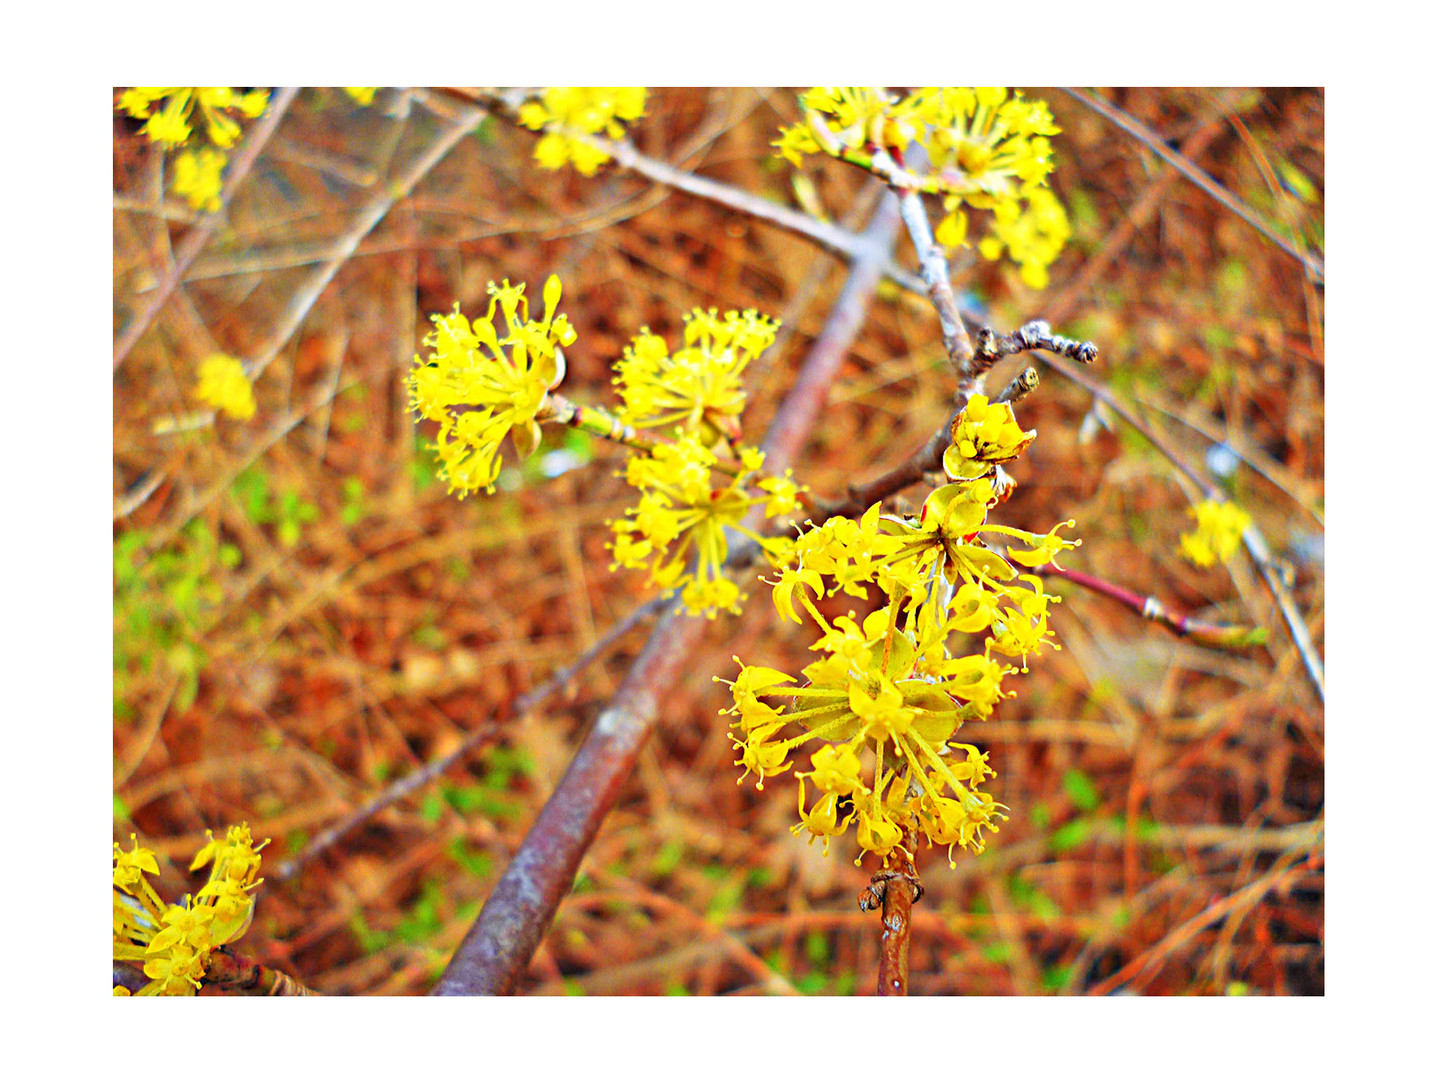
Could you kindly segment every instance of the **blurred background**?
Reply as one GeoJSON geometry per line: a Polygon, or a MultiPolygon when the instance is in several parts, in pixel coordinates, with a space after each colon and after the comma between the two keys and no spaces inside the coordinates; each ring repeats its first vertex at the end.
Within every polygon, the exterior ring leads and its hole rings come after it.
{"type": "MultiPolygon", "coordinates": [[[[210,829],[242,821],[271,842],[248,952],[327,994],[426,993],[645,637],[636,628],[545,708],[518,716],[512,706],[650,597],[641,572],[610,573],[606,526],[630,501],[616,449],[556,427],[523,465],[509,453],[494,497],[447,497],[400,385],[435,312],[483,313],[488,281],[564,279],[562,308],[578,331],[563,392],[577,402],[614,403],[609,368],[642,325],[675,342],[690,308],[755,308],[784,321],[779,341],[750,371],[746,438],[757,439],[829,315],[847,268],[806,239],[610,165],[592,178],[537,167],[534,134],[496,116],[456,133],[462,95],[381,89],[369,106],[323,87],[299,92],[174,292],[114,372],[114,829],[172,858],[161,877],[174,899],[197,886],[184,869],[210,829]],[[272,872],[353,810],[484,727],[491,733],[477,752],[301,864],[285,880],[272,872]],[[193,396],[200,361],[220,352],[257,369],[253,418],[211,417],[193,396]]],[[[922,850],[910,969],[912,994],[1315,994],[1324,992],[1324,709],[1270,591],[1246,554],[1202,570],[1177,555],[1195,491],[1154,446],[1077,383],[1042,367],[1040,387],[1016,411],[1040,436],[1011,470],[1020,484],[998,519],[1037,532],[1071,517],[1084,544],[1063,562],[1205,619],[1267,628],[1269,644],[1226,654],[1178,638],[1104,597],[1051,582],[1060,652],[1045,649],[989,723],[964,728],[999,773],[986,787],[1013,812],[981,857],[922,850]]],[[[1296,259],[1096,112],[1058,90],[1030,88],[1056,115],[1054,185],[1075,232],[1042,293],[1024,287],[1015,267],[956,252],[955,288],[1000,331],[1037,317],[1100,348],[1089,374],[1252,515],[1292,585],[1292,598],[1321,654],[1324,640],[1324,292],[1296,259]]],[[[795,671],[807,661],[808,629],[779,624],[760,589],[742,615],[713,622],[522,988],[531,994],[872,994],[879,927],[854,901],[868,880],[847,837],[827,857],[795,835],[792,787],[739,785],[724,721],[733,656],[795,671]]],[[[1323,258],[1324,98],[1322,90],[1100,90],[1297,246],[1323,258]]],[[[906,458],[947,417],[953,382],[928,301],[882,285],[795,473],[823,498],[906,458]]],[[[793,89],[656,89],[630,135],[642,153],[858,230],[879,197],[866,175],[826,159],[793,170],[769,145],[799,114],[793,89]]],[[[166,158],[118,111],[114,121],[114,290],[117,339],[154,292],[201,216],[169,191],[166,158]]],[[[1012,357],[990,379],[996,391],[1023,362],[1012,357]]],[[[895,259],[916,266],[903,236],[895,259]]]]}

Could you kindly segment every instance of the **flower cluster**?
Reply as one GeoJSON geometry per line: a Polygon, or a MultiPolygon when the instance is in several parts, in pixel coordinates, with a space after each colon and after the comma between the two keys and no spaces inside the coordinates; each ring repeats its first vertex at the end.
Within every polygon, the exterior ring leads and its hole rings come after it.
{"type": "Polygon", "coordinates": [[[253,416],[256,410],[256,405],[251,384],[240,361],[222,354],[213,354],[201,362],[199,370],[199,380],[194,393],[196,398],[237,419],[245,420],[253,416]]]}
{"type": "Polygon", "coordinates": [[[502,461],[497,451],[506,434],[511,435],[521,459],[533,452],[541,438],[537,420],[543,418],[549,392],[564,378],[565,362],[561,347],[570,345],[577,335],[565,316],[555,314],[562,288],[559,277],[550,275],[543,290],[544,316],[538,320],[531,319],[524,285],[489,284],[490,304],[486,314],[469,321],[459,311],[458,303],[453,314],[431,316],[435,328],[423,341],[433,352],[423,360],[418,354],[407,381],[412,410],[440,425],[434,445],[441,463],[441,477],[461,496],[482,489],[492,492],[502,461]],[[495,323],[497,309],[504,314],[507,334],[501,337],[495,323]]]}
{"type": "Polygon", "coordinates": [[[591,177],[610,156],[583,136],[605,133],[612,139],[620,139],[625,132],[621,121],[630,122],[643,115],[646,96],[645,87],[547,87],[541,92],[539,100],[527,102],[519,109],[519,122],[532,130],[545,130],[534,151],[535,160],[543,167],[557,171],[570,161],[581,174],[591,177]]]}
{"type": "Polygon", "coordinates": [[[258,886],[259,852],[269,841],[254,844],[247,824],[230,828],[222,841],[207,830],[208,841],[191,864],[191,872],[211,864],[209,881],[194,897],[187,895],[182,904],[165,904],[145,876],[159,873],[155,852],[140,846],[132,834],[132,850],[124,851],[119,843],[114,844],[112,880],[113,908],[112,932],[114,961],[139,963],[151,981],[139,991],[139,996],[196,994],[207,971],[211,951],[242,937],[252,921],[255,900],[251,891],[258,886]]]}
{"type": "Polygon", "coordinates": [[[650,582],[664,589],[681,589],[680,599],[688,611],[713,618],[719,610],[737,611],[743,599],[736,584],[724,575],[723,567],[730,550],[726,529],[732,529],[756,541],[770,558],[780,558],[791,542],[781,537],[762,537],[742,523],[752,507],[762,504],[767,518],[792,512],[798,496],[798,486],[788,477],[765,477],[751,483],[760,493],[751,495],[745,487],[763,467],[764,453],[748,446],[740,449],[738,467],[721,487],[711,478],[720,458],[694,434],[677,431],[674,442],[657,445],[650,454],[631,457],[625,476],[640,493],[639,503],[611,525],[616,536],[611,547],[614,567],[649,568],[650,582]]]}
{"type": "Polygon", "coordinates": [[[902,162],[911,143],[924,147],[930,171],[921,178],[920,189],[942,195],[945,214],[934,235],[946,247],[968,245],[968,210],[991,211],[990,233],[980,242],[980,253],[991,261],[1006,253],[1020,266],[1023,281],[1036,289],[1048,283],[1048,269],[1071,234],[1064,209],[1047,187],[1052,165],[1050,137],[1059,131],[1046,104],[1000,87],[924,87],[899,98],[875,88],[815,87],[800,97],[805,122],[783,129],[775,144],[780,155],[799,166],[804,155],[822,152],[863,164],[871,151],[883,149],[902,162]]]}
{"type": "Polygon", "coordinates": [[[1237,550],[1243,533],[1252,523],[1252,517],[1234,503],[1207,500],[1190,508],[1188,513],[1196,519],[1196,530],[1181,536],[1179,552],[1198,567],[1208,567],[1232,557],[1237,550]]]}
{"type": "Polygon", "coordinates": [[[902,845],[906,832],[919,832],[935,845],[984,850],[984,829],[996,830],[1006,808],[979,789],[990,770],[986,755],[970,744],[949,741],[965,721],[987,719],[1004,696],[1003,679],[1017,670],[996,657],[1018,658],[1026,671],[1028,655],[1049,644],[1048,605],[1059,599],[1044,593],[1040,579],[1015,567],[1039,567],[1080,542],[1059,537],[1062,524],[1043,536],[987,522],[995,503],[995,467],[1018,456],[1036,436],[1016,424],[1011,407],[974,395],[956,419],[943,461],[948,483],[931,493],[917,516],[884,515],[876,503],[857,521],[837,516],[797,537],[773,585],[773,599],[782,617],[803,624],[796,602],[822,631],[812,649],[823,654],[796,677],[777,669],[744,665],[732,685],[732,736],[746,774],[756,773],[758,783],[792,768],[791,752],[812,739],[823,743],[810,757],[810,772],[798,772],[799,831],[826,843],[855,824],[859,849],[884,857],[902,845]],[[866,598],[873,586],[887,602],[860,621],[852,614],[827,621],[815,601],[840,592],[866,598]],[[978,651],[951,650],[955,634],[984,634],[985,642],[978,651]],[[985,534],[999,538],[1006,556],[980,542],[985,534]]]}
{"type": "Polygon", "coordinates": [[[240,125],[231,112],[253,119],[263,113],[269,101],[268,90],[255,89],[243,94],[231,87],[133,87],[121,93],[116,107],[134,119],[146,119],[143,131],[151,140],[165,147],[181,147],[189,142],[193,133],[196,115],[212,148],[185,148],[176,158],[173,191],[187,198],[193,208],[212,212],[220,208],[221,175],[226,159],[225,151],[234,144],[240,133],[240,125]]]}
{"type": "Polygon", "coordinates": [[[644,326],[616,365],[614,381],[624,402],[620,415],[623,420],[638,427],[679,426],[698,435],[706,445],[713,445],[721,436],[732,441],[739,436],[738,420],[747,400],[741,376],[751,360],[773,344],[779,323],[754,311],[728,311],[721,318],[714,309],[696,309],[686,316],[683,347],[670,352],[665,341],[644,326]]]}

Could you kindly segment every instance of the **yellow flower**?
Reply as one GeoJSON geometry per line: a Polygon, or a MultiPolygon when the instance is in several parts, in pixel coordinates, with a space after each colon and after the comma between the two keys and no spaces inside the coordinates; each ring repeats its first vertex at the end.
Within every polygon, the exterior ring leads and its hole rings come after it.
{"type": "Polygon", "coordinates": [[[943,195],[944,215],[935,231],[936,241],[947,248],[968,245],[969,210],[992,211],[991,233],[980,243],[985,258],[996,259],[1006,251],[1020,267],[1022,280],[1033,289],[1047,284],[1048,270],[1071,234],[1063,207],[1047,186],[1053,167],[1050,137],[1060,132],[1046,104],[1000,87],[921,87],[899,100],[876,88],[816,87],[801,96],[806,121],[783,130],[774,145],[780,155],[798,166],[804,154],[824,151],[863,164],[873,149],[884,148],[899,162],[912,143],[923,147],[929,168],[921,173],[924,190],[943,195]]]}
{"type": "Polygon", "coordinates": [[[1075,548],[1082,544],[1080,540],[1068,540],[1058,536],[1058,530],[1065,527],[1073,528],[1075,523],[1072,519],[1058,524],[1044,536],[1002,526],[987,527],[984,531],[1014,536],[1025,542],[1023,547],[1010,545],[1005,548],[1011,561],[1030,568],[1037,568],[1054,562],[1056,557],[1062,550],[1075,548]]]}
{"type": "Polygon", "coordinates": [[[778,323],[753,311],[727,311],[722,318],[716,312],[697,309],[687,315],[683,346],[671,354],[664,340],[643,327],[616,365],[615,383],[624,402],[620,418],[638,427],[679,426],[698,435],[706,445],[712,445],[722,436],[732,441],[739,436],[738,420],[747,400],[741,377],[748,363],[773,343],[778,323]]]}
{"type": "Polygon", "coordinates": [[[1238,549],[1244,530],[1252,524],[1252,517],[1234,503],[1207,500],[1189,508],[1189,514],[1196,519],[1197,529],[1181,536],[1180,553],[1197,566],[1207,567],[1232,557],[1238,549]]]}
{"type": "Polygon", "coordinates": [[[956,481],[976,479],[993,471],[994,465],[1010,461],[1018,457],[1036,437],[1037,432],[1022,430],[1015,420],[1011,406],[1007,403],[990,404],[985,394],[975,394],[969,398],[965,408],[956,418],[951,429],[951,444],[943,454],[943,466],[948,478],[956,481]]]}
{"type": "Polygon", "coordinates": [[[531,320],[524,285],[489,285],[491,301],[486,315],[468,321],[456,307],[452,315],[431,315],[435,328],[423,341],[433,352],[423,359],[418,356],[407,380],[412,410],[441,424],[434,444],[442,466],[440,474],[461,497],[480,489],[492,491],[503,459],[497,454],[501,441],[510,433],[522,459],[537,447],[540,437],[538,419],[547,404],[548,393],[565,377],[565,362],[560,346],[569,346],[577,336],[564,315],[555,315],[562,289],[560,279],[552,274],[543,289],[544,317],[531,320]],[[501,339],[495,325],[496,308],[504,314],[508,333],[501,339]]]}
{"type": "Polygon", "coordinates": [[[197,151],[186,149],[175,157],[172,189],[176,194],[185,197],[193,208],[210,212],[219,211],[221,204],[219,195],[222,184],[221,174],[227,159],[223,152],[208,147],[197,151]]]}
{"type": "Polygon", "coordinates": [[[1056,259],[1071,236],[1071,230],[1066,212],[1057,198],[1046,188],[1037,188],[1028,194],[1022,208],[1019,202],[1006,203],[996,207],[992,225],[992,234],[980,242],[980,252],[988,260],[997,260],[1007,248],[1009,257],[1021,267],[1021,280],[1030,288],[1041,289],[1048,284],[1048,267],[1056,259]]]}
{"type": "Polygon", "coordinates": [[[610,156],[576,135],[597,135],[604,131],[612,140],[624,136],[624,123],[643,116],[646,92],[644,87],[548,87],[543,90],[539,100],[525,103],[519,111],[519,122],[533,130],[544,129],[545,134],[536,146],[535,158],[544,168],[559,169],[569,161],[584,175],[593,176],[600,167],[610,156]]]}
{"type": "Polygon", "coordinates": [[[234,110],[249,118],[259,117],[268,103],[268,91],[257,89],[243,95],[229,87],[133,87],[122,93],[117,106],[133,118],[147,120],[144,131],[151,140],[169,146],[183,145],[190,138],[194,111],[198,108],[209,141],[219,148],[227,148],[235,143],[240,131],[238,123],[228,114],[234,110]],[[152,111],[158,102],[164,102],[157,111],[152,111]]]}
{"type": "Polygon", "coordinates": [[[164,904],[144,876],[159,872],[154,854],[136,843],[129,853],[114,845],[112,952],[115,961],[140,964],[151,981],[136,996],[193,995],[203,982],[212,949],[236,940],[250,924],[255,904],[250,890],[258,886],[259,851],[268,841],[255,845],[246,824],[230,828],[220,842],[208,831],[209,841],[190,866],[192,871],[213,862],[209,882],[192,898],[187,896],[183,904],[164,904]]]}
{"type": "Polygon", "coordinates": [[[612,566],[649,567],[651,583],[665,589],[681,587],[681,601],[690,612],[713,618],[721,610],[737,612],[743,598],[737,586],[725,577],[723,566],[730,549],[725,530],[732,529],[756,541],[771,559],[789,548],[790,541],[782,537],[763,537],[741,523],[754,505],[776,506],[776,498],[747,494],[746,481],[763,466],[764,454],[750,448],[742,448],[740,468],[724,487],[715,488],[710,473],[719,460],[695,435],[677,432],[675,442],[657,446],[651,455],[630,458],[625,477],[641,494],[638,504],[613,523],[612,566]]]}
{"type": "Polygon", "coordinates": [[[369,106],[373,101],[378,87],[343,87],[344,92],[361,106],[369,106]]]}
{"type": "Polygon", "coordinates": [[[1047,627],[1048,603],[1059,601],[1060,597],[1044,594],[1040,578],[1034,575],[1021,575],[1021,580],[1031,585],[1034,593],[1026,593],[1016,588],[1007,594],[1012,601],[1018,596],[1018,607],[1007,607],[1000,611],[998,630],[990,642],[994,650],[1004,655],[1021,657],[1021,671],[1027,672],[1027,654],[1043,644],[1059,650],[1059,645],[1047,639],[1053,634],[1047,627]]]}
{"type": "Polygon", "coordinates": [[[214,354],[201,361],[199,381],[194,393],[198,399],[237,419],[246,420],[254,415],[256,407],[251,384],[240,361],[222,354],[214,354]]]}

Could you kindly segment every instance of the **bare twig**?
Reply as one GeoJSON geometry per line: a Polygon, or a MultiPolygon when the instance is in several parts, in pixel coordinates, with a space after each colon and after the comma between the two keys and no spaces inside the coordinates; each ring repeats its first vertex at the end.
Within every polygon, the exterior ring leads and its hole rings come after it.
{"type": "Polygon", "coordinates": [[[1067,581],[1121,603],[1142,618],[1160,623],[1176,635],[1190,638],[1200,644],[1217,649],[1240,649],[1264,643],[1268,633],[1262,628],[1207,623],[1172,611],[1154,596],[1143,596],[1104,579],[1080,571],[1063,569],[1051,563],[1038,568],[1034,573],[1067,581]]]}
{"type": "Polygon", "coordinates": [[[176,251],[174,260],[158,287],[148,295],[143,305],[133,316],[115,345],[113,356],[113,369],[117,369],[149,327],[170,295],[181,281],[186,271],[224,219],[224,211],[235,191],[246,177],[260,153],[275,131],[298,91],[297,87],[285,87],[279,91],[266,114],[253,128],[240,151],[231,159],[229,173],[220,191],[220,209],[202,218],[187,234],[176,251]]]}
{"type": "Polygon", "coordinates": [[[1215,903],[1168,934],[1161,941],[1132,960],[1109,977],[1087,990],[1088,994],[1096,996],[1108,995],[1161,963],[1170,953],[1181,947],[1207,926],[1237,910],[1244,910],[1255,905],[1270,891],[1287,888],[1302,874],[1323,866],[1325,859],[1321,848],[1296,849],[1279,860],[1275,868],[1256,881],[1215,903]]]}
{"type": "Polygon", "coordinates": [[[1130,115],[1096,96],[1077,88],[1061,87],[1064,92],[1131,135],[1220,204],[1260,232],[1283,251],[1298,261],[1321,284],[1324,279],[1324,261],[1299,249],[1249,207],[1182,155],[1172,150],[1159,135],[1130,115]]]}
{"type": "Polygon", "coordinates": [[[859,907],[863,912],[882,906],[882,928],[877,992],[879,996],[904,996],[908,994],[909,971],[909,951],[912,924],[911,915],[913,905],[924,894],[908,850],[915,846],[916,836],[912,828],[905,827],[900,844],[885,858],[883,868],[874,875],[869,886],[859,894],[859,907]]]}
{"type": "MultiPolygon", "coordinates": [[[[680,169],[668,163],[640,153],[628,139],[612,140],[578,131],[566,131],[568,136],[601,150],[615,160],[617,164],[654,182],[716,203],[814,241],[831,252],[852,262],[862,254],[867,242],[863,236],[736,187],[680,169]]],[[[495,108],[496,113],[514,123],[519,108],[530,94],[529,90],[519,89],[484,91],[447,88],[451,92],[495,108]]],[[[923,281],[887,257],[883,268],[883,275],[911,292],[925,292],[923,281]]]]}
{"type": "MultiPolygon", "coordinates": [[[[963,322],[953,290],[948,264],[943,248],[934,240],[922,199],[916,189],[900,187],[901,214],[920,261],[925,290],[939,318],[942,340],[960,383],[959,392],[966,396],[981,391],[983,372],[975,370],[973,345],[963,322]]],[[[874,156],[877,173],[895,185],[902,170],[887,152],[878,149],[874,156]]]]}
{"type": "MultiPolygon", "coordinates": [[[[662,697],[685,671],[689,655],[704,633],[706,621],[689,617],[672,608],[659,620],[641,654],[586,738],[434,989],[436,995],[504,994],[513,992],[574,879],[580,863],[628,777],[640,749],[658,721],[662,697]]],[[[880,278],[898,222],[893,198],[884,198],[865,234],[869,246],[853,266],[827,328],[813,344],[801,375],[781,406],[762,447],[772,468],[781,470],[791,463],[818,415],[826,390],[861,324],[864,311],[880,278]]]]}
{"type": "MultiPolygon", "coordinates": [[[[308,863],[376,814],[432,782],[497,736],[501,729],[497,722],[488,722],[472,732],[456,749],[386,787],[384,791],[348,816],[316,837],[297,855],[279,864],[271,874],[280,881],[292,879],[308,863]]],[[[571,663],[554,674],[544,683],[516,699],[511,710],[514,716],[521,716],[537,708],[563,690],[587,667],[606,653],[635,626],[663,611],[671,603],[667,597],[658,597],[635,609],[571,663]]]]}
{"type": "Polygon", "coordinates": [[[977,334],[974,363],[976,371],[986,371],[1003,357],[1028,350],[1045,350],[1085,364],[1093,363],[1098,355],[1097,347],[1092,342],[1076,340],[1053,334],[1049,323],[1042,320],[1034,320],[1024,325],[1012,334],[998,335],[989,327],[982,328],[977,334]]]}
{"type": "MultiPolygon", "coordinates": [[[[1321,703],[1325,698],[1325,681],[1324,666],[1303,618],[1259,528],[1252,524],[1242,533],[1246,548],[1274,597],[1321,703]]],[[[1148,441],[1207,498],[1216,501],[1227,501],[1227,495],[1215,484],[1191,466],[1141,418],[1103,384],[1068,364],[1042,354],[1038,354],[1047,365],[1082,386],[1128,423],[1148,441]]]]}

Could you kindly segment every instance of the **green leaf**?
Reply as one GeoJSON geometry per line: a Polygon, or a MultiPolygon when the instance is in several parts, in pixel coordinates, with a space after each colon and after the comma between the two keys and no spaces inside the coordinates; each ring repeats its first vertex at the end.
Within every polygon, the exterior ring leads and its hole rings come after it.
{"type": "Polygon", "coordinates": [[[1075,806],[1084,811],[1092,811],[1097,808],[1101,800],[1100,792],[1089,777],[1080,770],[1069,770],[1063,777],[1062,784],[1066,793],[1075,806]]]}
{"type": "Polygon", "coordinates": [[[1049,841],[1050,847],[1054,852],[1059,853],[1070,850],[1083,844],[1093,833],[1093,822],[1083,819],[1079,819],[1067,823],[1054,831],[1049,841]]]}

